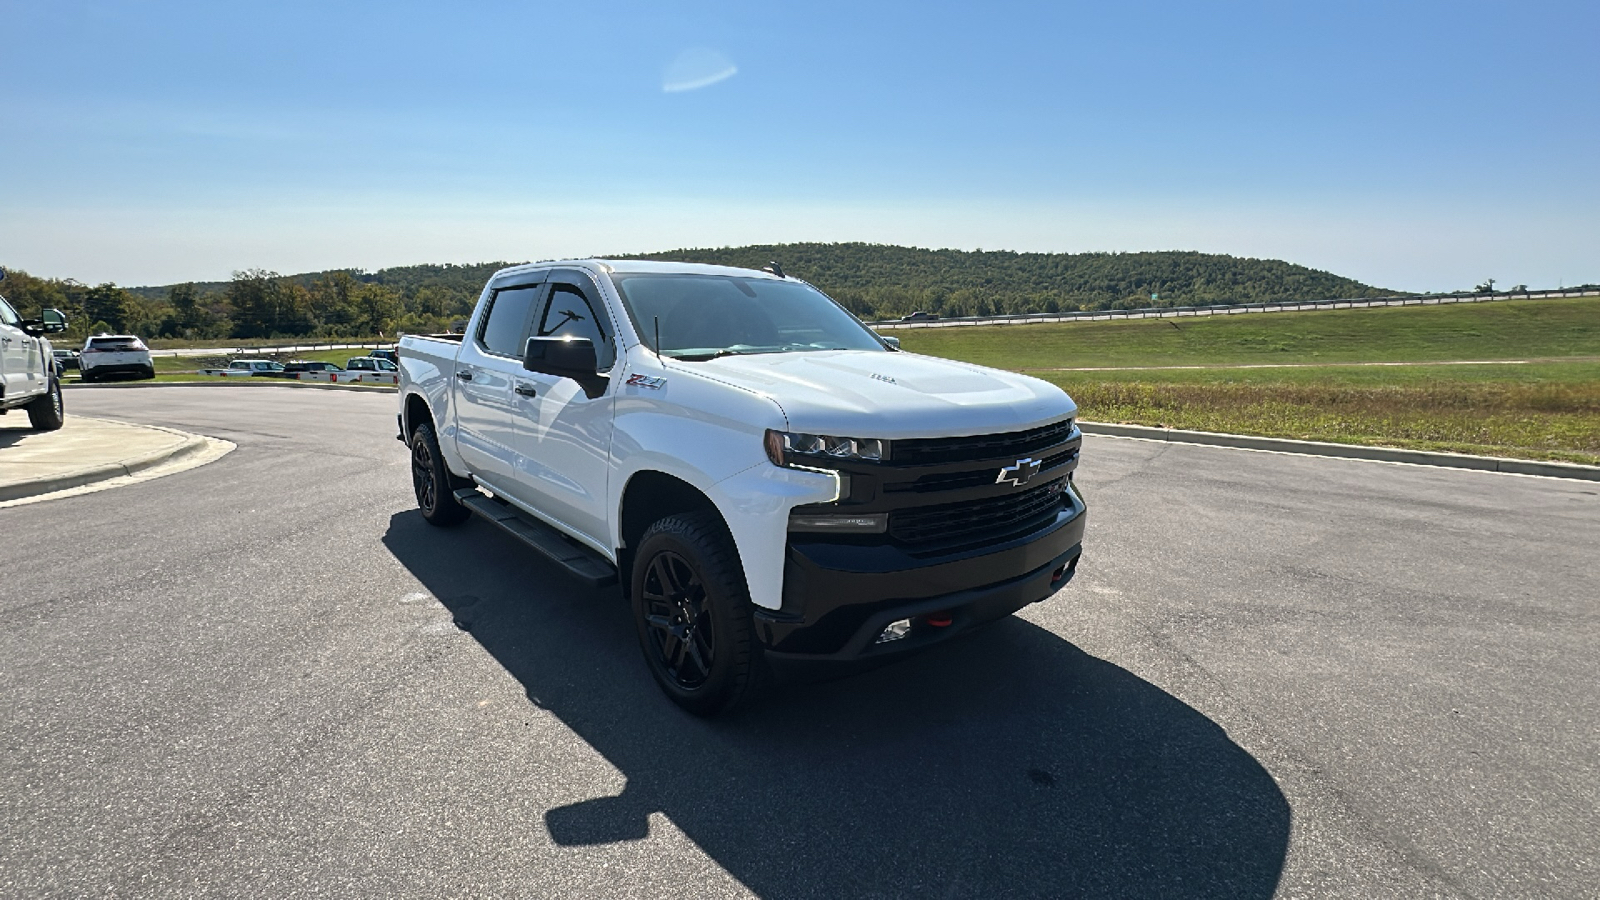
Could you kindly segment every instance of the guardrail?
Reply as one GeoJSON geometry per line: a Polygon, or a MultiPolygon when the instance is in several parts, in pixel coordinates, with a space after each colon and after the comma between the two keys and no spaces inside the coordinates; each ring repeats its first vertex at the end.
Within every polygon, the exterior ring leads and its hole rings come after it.
{"type": "Polygon", "coordinates": [[[362,342],[334,341],[247,347],[177,348],[151,350],[152,356],[265,356],[319,351],[348,349],[352,350],[386,348],[395,346],[398,341],[370,341],[362,342]]]}
{"type": "Polygon", "coordinates": [[[1088,321],[1103,321],[1125,319],[1165,318],[1401,306],[1418,306],[1499,301],[1515,299],[1543,299],[1600,296],[1600,290],[1559,290],[1485,294],[1422,295],[1368,298],[1190,307],[1157,307],[1126,310],[1100,310],[1053,313],[941,318],[923,321],[888,320],[866,323],[872,328],[879,330],[1088,321]]]}

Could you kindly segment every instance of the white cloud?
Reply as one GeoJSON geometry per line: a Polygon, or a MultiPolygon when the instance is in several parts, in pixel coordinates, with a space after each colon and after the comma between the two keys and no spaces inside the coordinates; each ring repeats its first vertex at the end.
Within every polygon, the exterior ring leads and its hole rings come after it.
{"type": "Polygon", "coordinates": [[[667,66],[663,75],[662,90],[669,93],[697,90],[712,85],[730,78],[738,72],[737,66],[726,56],[716,51],[704,48],[692,48],[682,52],[667,66]]]}

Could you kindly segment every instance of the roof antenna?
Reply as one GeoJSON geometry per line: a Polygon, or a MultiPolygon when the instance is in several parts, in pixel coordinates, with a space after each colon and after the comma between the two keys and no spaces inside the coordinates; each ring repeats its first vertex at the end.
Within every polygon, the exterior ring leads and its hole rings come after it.
{"type": "Polygon", "coordinates": [[[786,278],[785,274],[779,263],[772,259],[762,270],[771,274],[779,278],[786,278]]]}

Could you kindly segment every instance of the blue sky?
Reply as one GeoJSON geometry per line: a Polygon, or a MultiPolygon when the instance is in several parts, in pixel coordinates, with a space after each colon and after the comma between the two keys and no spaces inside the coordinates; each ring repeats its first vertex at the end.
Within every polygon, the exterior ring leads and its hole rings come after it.
{"type": "Polygon", "coordinates": [[[1401,290],[1457,290],[1489,278],[1541,287],[1600,280],[1600,70],[1593,53],[1600,3],[1347,2],[943,3],[336,3],[103,2],[0,0],[5,73],[0,82],[0,263],[44,275],[133,284],[219,279],[248,266],[291,272],[335,267],[538,258],[787,241],[867,241],[921,246],[1052,251],[1188,249],[1282,258],[1401,290]]]}

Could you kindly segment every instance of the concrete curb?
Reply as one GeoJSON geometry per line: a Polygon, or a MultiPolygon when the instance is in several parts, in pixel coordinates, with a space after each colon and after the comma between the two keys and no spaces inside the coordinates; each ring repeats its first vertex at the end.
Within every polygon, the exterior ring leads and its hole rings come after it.
{"type": "MultiPolygon", "coordinates": [[[[60,474],[31,479],[0,485],[0,503],[29,498],[88,485],[116,478],[131,476],[205,450],[209,444],[206,437],[155,426],[138,425],[133,426],[172,434],[185,438],[179,444],[158,451],[60,474]]],[[[117,422],[121,425],[133,424],[117,422]]]]}
{"type": "Polygon", "coordinates": [[[1600,481],[1600,467],[1566,463],[1526,460],[1391,448],[1216,433],[1146,426],[1079,422],[1080,427],[1085,434],[1207,445],[1308,455],[1380,461],[1538,476],[1600,481]]]}
{"type": "Polygon", "coordinates": [[[398,385],[365,384],[339,384],[272,379],[237,378],[203,382],[138,382],[103,384],[62,383],[63,390],[119,390],[161,388],[227,387],[232,388],[282,388],[359,391],[364,392],[398,392],[398,385]]]}

